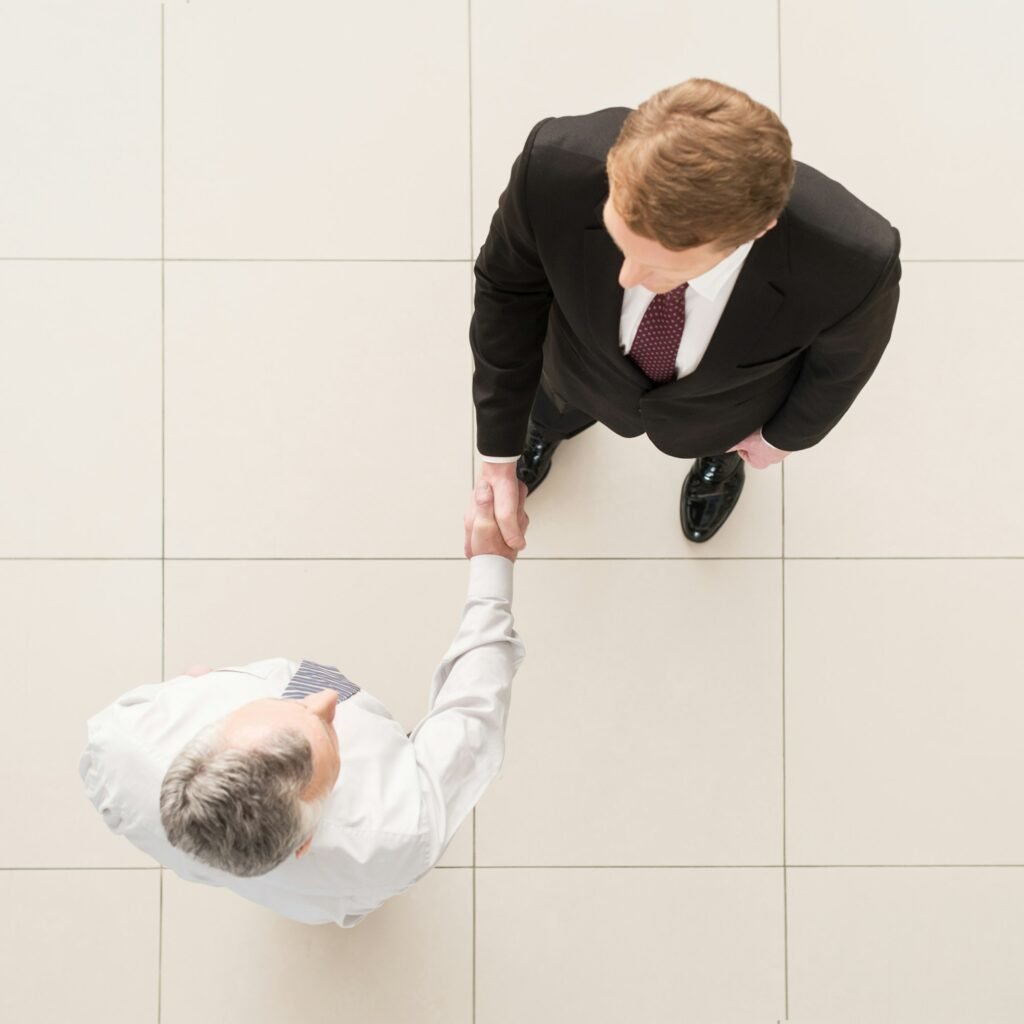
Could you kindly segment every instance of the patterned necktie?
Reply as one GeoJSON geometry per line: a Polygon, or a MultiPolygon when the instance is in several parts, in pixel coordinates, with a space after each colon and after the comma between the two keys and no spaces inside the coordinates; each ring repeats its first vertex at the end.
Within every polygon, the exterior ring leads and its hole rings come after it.
{"type": "Polygon", "coordinates": [[[338,696],[338,703],[353,696],[361,688],[351,682],[333,667],[303,660],[298,670],[288,683],[282,695],[282,699],[299,699],[326,689],[332,689],[338,696]]]}
{"type": "Polygon", "coordinates": [[[676,377],[676,362],[685,323],[685,295],[687,283],[683,284],[667,293],[654,295],[641,320],[628,356],[650,380],[656,383],[667,383],[676,377]]]}

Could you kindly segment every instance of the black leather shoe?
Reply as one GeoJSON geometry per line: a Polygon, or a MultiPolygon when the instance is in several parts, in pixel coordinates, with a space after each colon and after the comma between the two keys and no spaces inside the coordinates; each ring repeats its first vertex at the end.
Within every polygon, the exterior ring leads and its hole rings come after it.
{"type": "Polygon", "coordinates": [[[683,533],[688,540],[699,544],[709,540],[724,524],[738,501],[745,479],[744,463],[737,453],[726,454],[697,458],[684,482],[680,502],[680,516],[683,533]]]}
{"type": "Polygon", "coordinates": [[[530,422],[524,450],[517,463],[517,478],[527,485],[528,493],[532,493],[544,480],[550,471],[552,455],[562,439],[551,440],[545,437],[530,422]]]}

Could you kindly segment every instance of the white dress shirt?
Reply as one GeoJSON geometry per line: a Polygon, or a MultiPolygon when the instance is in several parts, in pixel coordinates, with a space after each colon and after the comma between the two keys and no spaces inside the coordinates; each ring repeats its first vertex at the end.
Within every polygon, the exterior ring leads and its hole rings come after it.
{"type": "MultiPolygon", "coordinates": [[[[739,246],[723,260],[704,273],[691,279],[685,294],[685,321],[676,362],[676,379],[689,375],[696,370],[708,347],[734,288],[738,276],[754,242],[752,240],[739,246]]],[[[642,318],[655,294],[641,284],[624,290],[619,329],[619,341],[623,354],[629,354],[642,318]]],[[[519,455],[499,456],[480,455],[483,462],[506,463],[518,461],[519,455]]]]}
{"type": "Polygon", "coordinates": [[[434,676],[427,713],[409,736],[381,703],[363,690],[338,704],[334,725],[339,741],[341,770],[305,857],[292,857],[264,876],[243,879],[200,863],[168,843],[159,818],[159,795],[162,779],[173,758],[200,729],[255,699],[280,696],[300,663],[282,658],[139,686],[88,721],[88,743],[79,768],[89,797],[111,829],[187,880],[225,887],[295,920],[312,924],[333,922],[349,928],[394,895],[408,888],[436,864],[457,830],[497,774],[502,763],[512,679],[524,654],[511,617],[512,562],[497,555],[482,555],[470,560],[468,598],[456,636],[434,676]]]}
{"type": "MultiPolygon", "coordinates": [[[[691,279],[685,293],[685,321],[676,362],[677,379],[688,375],[696,369],[705,353],[730,297],[743,264],[753,245],[752,240],[738,247],[723,260],[706,272],[691,279]]],[[[629,354],[642,318],[655,294],[641,284],[624,290],[619,333],[620,346],[624,354],[629,354]]]]}

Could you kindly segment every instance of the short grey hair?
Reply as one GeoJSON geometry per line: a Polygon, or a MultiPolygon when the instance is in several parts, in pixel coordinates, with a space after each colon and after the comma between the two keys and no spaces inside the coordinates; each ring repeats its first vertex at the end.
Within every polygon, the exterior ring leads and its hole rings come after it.
{"type": "Polygon", "coordinates": [[[161,822],[171,844],[206,864],[244,878],[265,874],[285,861],[314,830],[322,802],[311,803],[300,798],[314,776],[312,746],[307,738],[294,729],[280,729],[257,748],[232,747],[222,738],[223,719],[201,730],[176,756],[163,779],[160,795],[161,822]]]}

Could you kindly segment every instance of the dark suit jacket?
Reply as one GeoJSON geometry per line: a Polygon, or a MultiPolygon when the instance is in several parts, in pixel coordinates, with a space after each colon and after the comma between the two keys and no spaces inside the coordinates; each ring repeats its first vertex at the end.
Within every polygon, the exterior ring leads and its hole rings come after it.
{"type": "Polygon", "coordinates": [[[760,427],[769,443],[788,451],[817,444],[843,416],[875,368],[890,337],[899,298],[899,232],[836,182],[798,163],[795,187],[776,227],[753,244],[704,357],[692,375],[656,386],[620,351],[618,335],[623,293],[616,280],[623,258],[602,225],[601,209],[609,191],[604,162],[629,110],[613,108],[582,116],[547,119],[533,129],[513,169],[475,266],[476,300],[471,329],[479,450],[484,455],[509,456],[522,450],[532,400],[543,371],[548,391],[627,437],[646,432],[656,446],[672,456],[689,457],[721,453],[760,427]]]}

